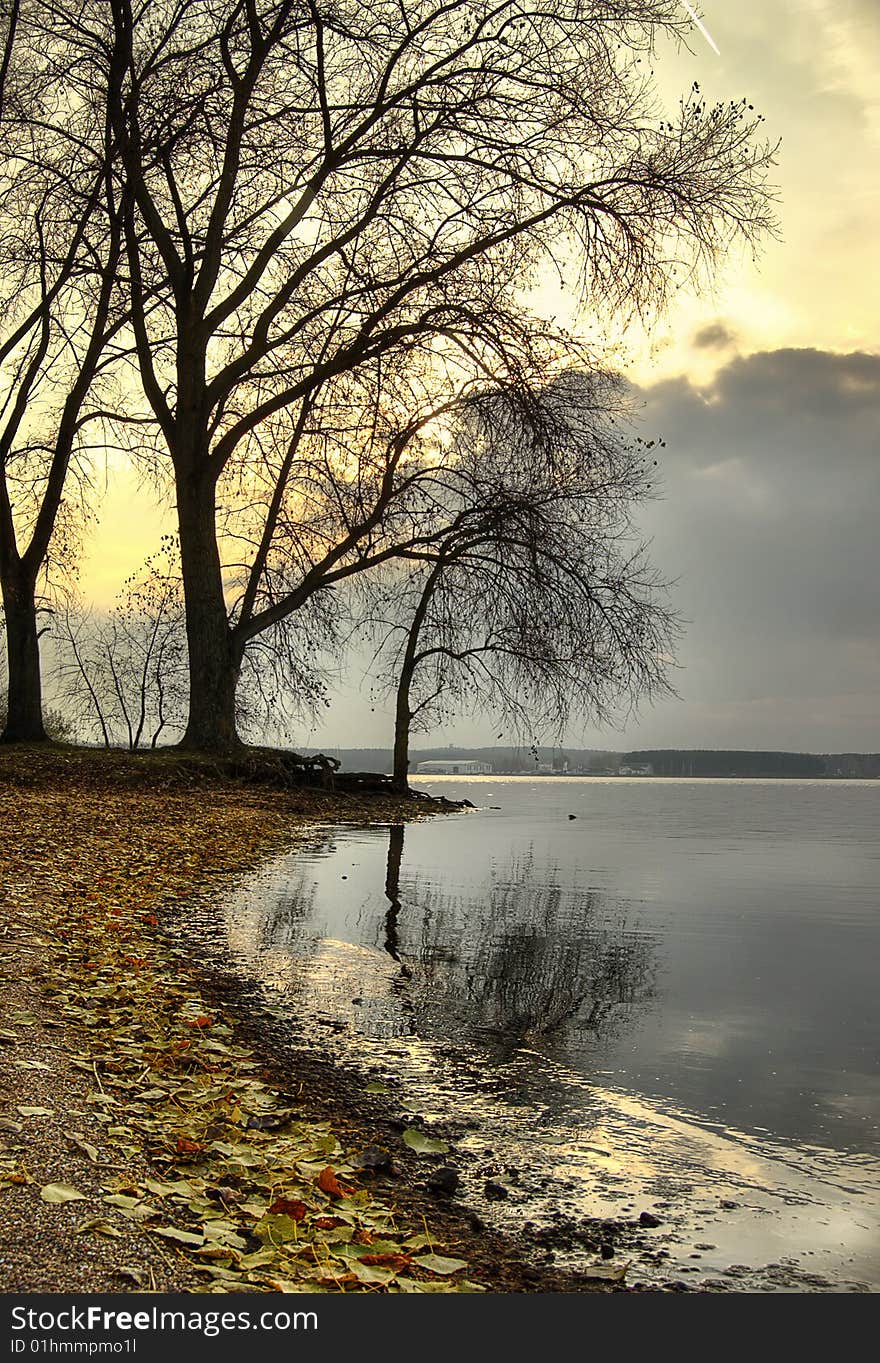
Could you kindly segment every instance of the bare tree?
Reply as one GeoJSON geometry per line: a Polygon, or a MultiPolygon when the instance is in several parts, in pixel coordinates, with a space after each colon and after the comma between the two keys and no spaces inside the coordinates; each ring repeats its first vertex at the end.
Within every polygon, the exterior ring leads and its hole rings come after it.
{"type": "Polygon", "coordinates": [[[0,721],[5,728],[7,703],[7,682],[5,636],[5,620],[1,601],[0,603],[0,721]]]}
{"type": "Polygon", "coordinates": [[[646,69],[657,36],[684,34],[689,20],[676,0],[384,0],[153,0],[77,1],[69,37],[104,74],[117,153],[116,201],[122,206],[140,376],[173,465],[185,592],[191,691],[186,743],[209,748],[236,742],[235,689],[246,646],[337,580],[394,557],[407,512],[392,516],[393,505],[414,492],[404,470],[431,417],[479,386],[530,380],[532,349],[562,355],[570,344],[523,304],[524,290],[543,268],[555,268],[594,310],[661,308],[672,277],[713,258],[734,235],[752,239],[772,224],[764,178],[773,154],[755,139],[758,123],[744,101],[709,108],[694,90],[670,122],[660,114],[646,69]],[[300,488],[326,488],[342,532],[312,541],[299,533],[303,575],[279,574],[279,541],[295,535],[300,488]],[[230,484],[250,490],[255,481],[266,495],[248,499],[247,533],[230,542],[250,547],[237,566],[238,596],[227,601],[216,507],[228,502],[230,484]],[[330,460],[326,415],[355,400],[360,392],[360,420],[343,428],[396,427],[361,475],[365,441],[330,460]],[[411,410],[402,409],[400,393],[420,387],[431,396],[411,410]]]}
{"type": "MultiPolygon", "coordinates": [[[[69,740],[71,734],[71,725],[68,715],[53,707],[44,707],[42,716],[46,735],[50,740],[60,742],[69,740]]],[[[5,619],[1,601],[0,603],[0,733],[6,728],[7,714],[7,679],[5,637],[5,619]]]]}
{"type": "Polygon", "coordinates": [[[447,478],[447,530],[428,550],[409,550],[409,564],[374,580],[369,620],[395,701],[394,786],[406,791],[411,729],[432,727],[440,717],[466,709],[499,718],[525,739],[547,729],[558,740],[572,717],[607,719],[614,706],[668,689],[666,674],[677,626],[643,545],[634,538],[632,515],[637,502],[649,494],[654,463],[652,443],[626,435],[626,390],[609,375],[571,373],[561,376],[525,406],[502,395],[475,401],[456,439],[455,479],[447,478]]]}
{"type": "MultiPolygon", "coordinates": [[[[147,558],[141,569],[126,580],[109,613],[95,612],[71,597],[54,609],[55,679],[69,722],[76,730],[108,748],[151,749],[180,736],[185,726],[189,685],[184,603],[177,538],[165,535],[159,550],[147,558]]],[[[247,659],[237,697],[237,722],[246,732],[288,735],[292,721],[326,704],[326,686],[321,665],[289,627],[268,633],[247,659]],[[292,677],[299,706],[292,715],[287,698],[292,677]]],[[[305,613],[314,623],[314,612],[305,613]]],[[[322,625],[322,637],[330,637],[322,625]]]]}
{"type": "Polygon", "coordinates": [[[106,214],[108,168],[112,153],[106,101],[95,100],[91,81],[82,81],[63,40],[67,24],[42,25],[42,6],[14,1],[3,8],[0,61],[0,582],[5,614],[8,663],[8,707],[2,735],[5,742],[44,739],[38,617],[38,584],[49,568],[50,546],[56,560],[69,559],[78,537],[86,453],[85,427],[102,416],[86,402],[105,364],[106,343],[121,327],[113,307],[122,240],[120,217],[106,214]],[[78,490],[69,488],[71,472],[79,474],[78,490]]]}
{"type": "Polygon", "coordinates": [[[124,746],[133,751],[146,746],[154,750],[168,730],[181,732],[185,719],[188,684],[182,592],[176,548],[172,537],[165,537],[161,550],[148,558],[142,570],[127,580],[112,609],[104,618],[71,603],[57,614],[56,639],[59,652],[55,670],[67,712],[78,730],[98,739],[105,747],[124,746]]]}

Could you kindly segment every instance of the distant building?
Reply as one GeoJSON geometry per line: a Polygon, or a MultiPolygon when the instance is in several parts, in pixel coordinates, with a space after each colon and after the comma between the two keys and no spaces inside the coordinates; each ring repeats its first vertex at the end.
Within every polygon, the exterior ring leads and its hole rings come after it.
{"type": "Polygon", "coordinates": [[[420,775],[452,775],[469,776],[491,774],[493,769],[490,763],[478,760],[449,758],[448,759],[420,761],[415,771],[420,775]]]}
{"type": "Polygon", "coordinates": [[[652,763],[636,763],[638,764],[621,765],[618,773],[622,776],[653,776],[654,772],[652,763]]]}

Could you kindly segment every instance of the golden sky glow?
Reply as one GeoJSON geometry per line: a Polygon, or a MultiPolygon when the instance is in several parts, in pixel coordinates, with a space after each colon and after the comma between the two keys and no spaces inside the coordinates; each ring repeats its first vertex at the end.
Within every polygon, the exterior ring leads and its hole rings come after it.
{"type": "Polygon", "coordinates": [[[696,79],[709,100],[745,96],[765,115],[768,137],[782,139],[777,173],[781,241],[767,243],[756,266],[749,258],[731,262],[719,274],[713,293],[698,301],[685,296],[656,329],[639,358],[640,380],[689,370],[694,357],[688,343],[694,331],[716,315],[738,336],[740,349],[747,353],[789,346],[835,350],[876,349],[880,294],[877,248],[880,191],[880,7],[875,0],[741,0],[737,5],[707,0],[701,10],[720,51],[720,58],[695,34],[692,55],[683,51],[657,63],[663,96],[670,99],[696,79]]]}
{"type": "MultiPolygon", "coordinates": [[[[706,0],[700,10],[721,56],[693,29],[691,51],[660,51],[655,69],[662,97],[672,107],[696,80],[708,100],[747,97],[765,117],[768,137],[782,139],[777,173],[781,241],[766,243],[758,263],[743,254],[727,262],[701,298],[685,289],[648,333],[631,328],[622,351],[631,377],[645,386],[682,373],[698,383],[707,382],[734,350],[746,355],[783,347],[812,347],[829,351],[876,350],[880,295],[880,273],[876,262],[880,191],[880,10],[876,0],[743,0],[736,4],[706,0]],[[733,343],[695,348],[695,334],[718,321],[733,343]]],[[[171,509],[161,513],[152,496],[136,496],[131,476],[119,469],[99,507],[100,523],[89,541],[82,566],[83,594],[100,605],[110,602],[123,581],[155,547],[161,531],[174,529],[171,509]]],[[[544,301],[549,310],[565,315],[570,305],[549,281],[544,301]]]]}

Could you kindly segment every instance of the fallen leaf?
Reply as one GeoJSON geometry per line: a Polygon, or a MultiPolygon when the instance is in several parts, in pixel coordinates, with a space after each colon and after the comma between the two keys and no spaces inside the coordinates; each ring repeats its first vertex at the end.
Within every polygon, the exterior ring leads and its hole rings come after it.
{"type": "Polygon", "coordinates": [[[176,1152],[179,1154],[197,1154],[202,1153],[205,1147],[197,1142],[184,1137],[178,1137],[176,1144],[176,1152]]]}
{"type": "Polygon", "coordinates": [[[304,1219],[308,1210],[305,1203],[301,1201],[280,1197],[268,1209],[271,1215],[286,1215],[298,1222],[304,1219]]]}
{"type": "Polygon", "coordinates": [[[121,1266],[115,1270],[118,1276],[131,1281],[142,1287],[147,1286],[147,1276],[143,1270],[137,1268],[125,1266],[121,1266]]]}
{"type": "Polygon", "coordinates": [[[41,1199],[47,1203],[60,1204],[75,1200],[85,1200],[86,1195],[72,1185],[63,1183],[50,1183],[42,1187],[39,1194],[41,1199]]]}
{"type": "Polygon", "coordinates": [[[625,1277],[629,1264],[629,1260],[625,1263],[620,1265],[595,1264],[587,1266],[581,1270],[584,1276],[593,1279],[609,1281],[620,1281],[625,1277]]]}
{"type": "Polygon", "coordinates": [[[204,1235],[190,1232],[174,1227],[166,1227],[162,1228],[153,1228],[153,1233],[178,1243],[189,1246],[199,1247],[204,1244],[204,1235]]]}
{"type": "Polygon", "coordinates": [[[351,1269],[356,1279],[362,1282],[370,1284],[387,1284],[395,1277],[394,1270],[388,1267],[372,1266],[364,1263],[363,1259],[351,1261],[351,1269]]]}
{"type": "Polygon", "coordinates": [[[328,1166],[323,1169],[318,1177],[317,1182],[320,1189],[332,1197],[343,1198],[351,1195],[356,1189],[340,1183],[332,1167],[328,1166]]]}
{"type": "Polygon", "coordinates": [[[122,1232],[106,1219],[95,1218],[90,1220],[79,1223],[76,1228],[76,1234],[94,1233],[110,1239],[122,1239],[122,1232]]]}
{"type": "Polygon", "coordinates": [[[274,1215],[267,1213],[254,1226],[254,1233],[262,1240],[276,1246],[298,1238],[297,1224],[289,1215],[274,1215]]]}
{"type": "Polygon", "coordinates": [[[459,1259],[445,1257],[431,1253],[414,1258],[413,1263],[437,1275],[446,1276],[455,1273],[468,1266],[466,1261],[459,1259]]]}
{"type": "Polygon", "coordinates": [[[447,1153],[450,1147],[447,1142],[427,1135],[416,1128],[406,1128],[402,1135],[403,1142],[410,1148],[418,1153],[447,1153]]]}
{"type": "Polygon", "coordinates": [[[94,1164],[99,1164],[99,1152],[97,1147],[87,1141],[77,1133],[71,1133],[68,1137],[69,1141],[94,1164]]]}
{"type": "Polygon", "coordinates": [[[362,1255],[359,1260],[361,1264],[390,1267],[397,1271],[410,1267],[413,1261],[410,1257],[402,1253],[395,1253],[387,1252],[376,1254],[362,1255]]]}

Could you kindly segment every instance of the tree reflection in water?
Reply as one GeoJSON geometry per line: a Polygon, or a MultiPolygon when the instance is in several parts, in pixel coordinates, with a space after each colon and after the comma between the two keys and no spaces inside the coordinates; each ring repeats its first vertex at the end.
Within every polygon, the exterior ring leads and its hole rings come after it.
{"type": "Polygon", "coordinates": [[[385,891],[389,904],[385,917],[384,949],[401,967],[395,991],[408,1002],[410,1029],[433,1039],[462,1030],[490,1041],[503,1054],[568,1033],[608,1034],[654,997],[654,939],[628,928],[624,915],[613,916],[595,892],[560,886],[558,866],[537,868],[532,846],[504,869],[503,879],[493,867],[482,884],[466,895],[445,893],[440,884],[421,885],[416,877],[405,883],[406,906],[401,893],[404,826],[390,828],[385,891]]]}
{"type": "Polygon", "coordinates": [[[282,892],[274,896],[260,923],[257,945],[259,949],[281,948],[294,946],[301,951],[307,940],[307,925],[314,916],[318,889],[313,873],[308,865],[294,863],[291,869],[286,869],[282,892]]]}

